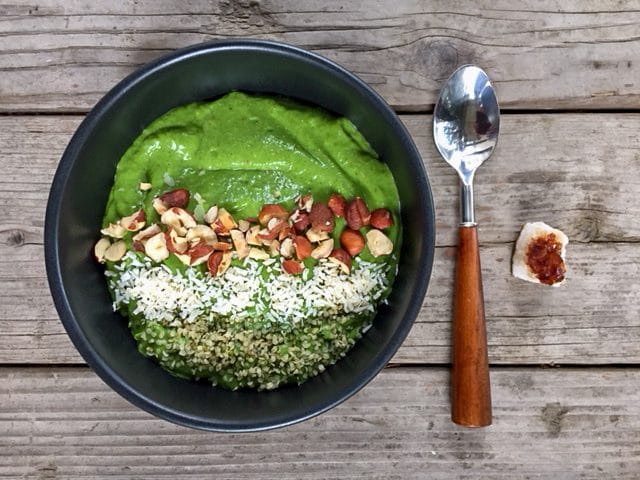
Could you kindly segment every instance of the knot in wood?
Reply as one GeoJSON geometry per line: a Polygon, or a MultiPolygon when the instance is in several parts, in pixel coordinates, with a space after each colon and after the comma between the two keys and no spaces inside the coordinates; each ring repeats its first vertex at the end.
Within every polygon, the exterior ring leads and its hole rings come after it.
{"type": "Polygon", "coordinates": [[[11,230],[2,233],[7,236],[5,241],[8,246],[20,246],[24,245],[25,241],[25,235],[23,231],[15,229],[11,230]]]}
{"type": "Polygon", "coordinates": [[[449,76],[458,64],[459,56],[457,48],[449,41],[437,40],[421,44],[417,49],[417,61],[424,67],[426,75],[433,79],[445,78],[449,76]]]}

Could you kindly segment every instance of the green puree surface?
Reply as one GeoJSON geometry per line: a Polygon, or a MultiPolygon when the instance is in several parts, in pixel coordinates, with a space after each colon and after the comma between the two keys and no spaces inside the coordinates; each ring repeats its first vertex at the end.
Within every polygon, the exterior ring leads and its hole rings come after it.
{"type": "Polygon", "coordinates": [[[156,120],[137,138],[118,164],[115,181],[104,221],[114,221],[137,210],[143,201],[147,215],[153,212],[150,202],[154,196],[171,188],[165,181],[167,174],[180,187],[200,193],[207,202],[223,205],[237,218],[256,216],[262,204],[289,202],[302,193],[311,191],[316,199],[326,200],[334,190],[349,198],[358,195],[364,198],[371,209],[382,207],[397,209],[398,195],[393,179],[386,165],[379,161],[375,152],[348,119],[336,117],[323,110],[278,97],[260,97],[234,91],[214,102],[192,104],[176,108],[156,120]],[[152,183],[153,189],[142,193],[138,187],[140,182],[152,183]]]}
{"type": "MultiPolygon", "coordinates": [[[[311,192],[316,201],[326,201],[333,192],[340,193],[348,200],[355,196],[361,196],[371,210],[384,206],[392,212],[396,225],[384,231],[394,244],[394,256],[373,258],[366,248],[360,255],[363,260],[389,263],[389,280],[394,276],[400,241],[398,193],[391,172],[351,122],[320,109],[280,97],[250,95],[233,91],[214,102],[190,104],[176,108],[156,119],[133,143],[119,162],[103,222],[105,226],[143,207],[147,216],[147,224],[158,223],[159,219],[151,204],[153,197],[175,188],[186,188],[192,194],[188,209],[193,212],[199,202],[205,211],[214,204],[225,208],[237,219],[255,217],[264,203],[280,203],[293,210],[295,197],[311,192]],[[150,183],[153,187],[146,192],[139,189],[140,182],[150,183]]],[[[178,329],[149,321],[122,309],[129,318],[132,331],[142,353],[156,358],[164,367],[181,376],[205,378],[232,388],[247,386],[264,387],[265,382],[239,381],[223,369],[175,361],[179,352],[167,352],[166,342],[147,341],[143,338],[169,338],[178,343],[185,341],[178,329]]],[[[327,335],[327,326],[310,319],[308,327],[324,333],[323,341],[332,336],[337,338],[329,356],[306,369],[295,368],[298,373],[289,372],[271,380],[277,384],[302,381],[336,360],[353,344],[363,326],[370,322],[374,315],[347,316],[336,322],[336,330],[327,335]]],[[[278,336],[279,351],[289,350],[281,345],[296,347],[296,339],[304,337],[305,344],[313,340],[313,332],[283,331],[279,324],[261,330],[278,336]]],[[[165,262],[173,269],[179,270],[184,268],[174,257],[165,262]]],[[[251,324],[242,332],[252,338],[258,334],[251,324]]],[[[338,218],[334,238],[338,238],[345,222],[338,218]]],[[[205,335],[206,325],[200,325],[200,335],[205,335]]],[[[313,261],[309,259],[306,266],[313,268],[313,261]]],[[[114,272],[113,265],[106,266],[114,272]]]]}

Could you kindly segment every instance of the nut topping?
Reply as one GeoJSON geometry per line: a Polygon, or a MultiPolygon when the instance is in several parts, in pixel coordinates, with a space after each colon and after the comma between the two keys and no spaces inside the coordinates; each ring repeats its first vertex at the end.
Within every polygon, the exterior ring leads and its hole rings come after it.
{"type": "Polygon", "coordinates": [[[108,236],[112,238],[119,239],[123,238],[127,230],[118,223],[115,224],[109,224],[108,227],[101,229],[100,232],[104,235],[108,236]]]}
{"type": "Polygon", "coordinates": [[[248,254],[248,257],[257,260],[265,260],[269,258],[270,256],[267,252],[261,249],[255,247],[251,247],[248,254]]]}
{"type": "Polygon", "coordinates": [[[290,259],[284,260],[282,265],[285,272],[294,275],[301,274],[304,270],[304,265],[301,263],[290,259]]]}
{"type": "Polygon", "coordinates": [[[207,225],[198,225],[194,227],[189,229],[186,235],[186,240],[192,244],[198,243],[198,241],[202,240],[207,244],[212,246],[217,243],[217,237],[213,229],[207,225]]]}
{"type": "Polygon", "coordinates": [[[146,215],[143,209],[138,210],[129,216],[123,217],[119,222],[122,227],[129,231],[135,232],[141,229],[145,226],[146,220],[146,215]]]}
{"type": "Polygon", "coordinates": [[[238,228],[241,232],[246,233],[249,229],[251,226],[250,222],[249,222],[246,220],[239,220],[238,223],[238,228]]]}
{"type": "Polygon", "coordinates": [[[322,242],[320,241],[326,240],[330,237],[329,236],[328,232],[316,232],[315,230],[311,229],[306,232],[306,236],[310,242],[315,243],[322,242]]]}
{"type": "Polygon", "coordinates": [[[288,211],[281,205],[277,204],[265,204],[262,208],[258,215],[258,220],[261,225],[266,226],[272,218],[277,218],[282,220],[286,220],[289,215],[288,211]]]}
{"type": "Polygon", "coordinates": [[[311,244],[307,238],[302,236],[297,236],[293,239],[293,243],[295,250],[296,256],[299,260],[303,260],[310,256],[312,252],[313,248],[312,248],[311,244]]]}
{"type": "Polygon", "coordinates": [[[159,215],[163,215],[168,209],[167,205],[158,198],[157,197],[153,199],[152,204],[153,207],[158,214],[159,215]]]}
{"type": "Polygon", "coordinates": [[[178,208],[172,207],[171,210],[176,212],[178,216],[184,227],[188,229],[197,226],[197,223],[193,215],[186,210],[178,208]]]}
{"type": "Polygon", "coordinates": [[[345,217],[345,212],[347,205],[345,198],[341,194],[333,193],[330,197],[328,201],[328,206],[336,217],[345,217]]]}
{"type": "Polygon", "coordinates": [[[331,238],[321,242],[318,247],[315,248],[311,253],[311,257],[315,259],[327,258],[333,250],[334,244],[334,240],[331,238]]]}
{"type": "Polygon", "coordinates": [[[170,253],[166,245],[165,234],[161,232],[155,235],[148,239],[145,245],[145,254],[149,257],[156,262],[160,262],[168,258],[170,253]]]}
{"type": "Polygon", "coordinates": [[[364,249],[365,245],[365,240],[361,233],[358,231],[347,228],[341,233],[340,240],[341,246],[353,257],[357,255],[364,249]]]}
{"type": "Polygon", "coordinates": [[[222,261],[219,266],[218,270],[218,274],[221,275],[222,274],[230,267],[232,259],[232,252],[223,252],[222,261]]]}
{"type": "Polygon", "coordinates": [[[280,231],[278,235],[278,241],[282,241],[286,238],[295,236],[294,235],[294,233],[292,229],[289,225],[285,223],[285,225],[280,231]]]}
{"type": "Polygon", "coordinates": [[[210,207],[208,211],[205,214],[203,219],[207,224],[211,224],[215,222],[215,221],[218,216],[218,208],[215,204],[214,206],[210,207]]]}
{"type": "Polygon", "coordinates": [[[271,244],[277,236],[277,232],[271,232],[267,229],[266,228],[261,230],[258,234],[258,238],[261,243],[259,244],[262,246],[270,246],[271,244]]]}
{"type": "Polygon", "coordinates": [[[261,231],[261,227],[259,225],[255,225],[250,228],[246,234],[246,240],[249,245],[259,246],[262,245],[261,241],[258,237],[259,232],[261,231]]]}
{"type": "Polygon", "coordinates": [[[228,236],[230,231],[237,228],[238,226],[231,214],[227,210],[223,208],[218,208],[218,216],[211,226],[216,234],[224,236],[228,236]]]}
{"type": "Polygon", "coordinates": [[[207,261],[209,257],[214,251],[213,246],[207,245],[204,241],[200,241],[200,242],[190,248],[187,253],[190,258],[190,265],[195,266],[203,263],[207,261]]]}
{"type": "Polygon", "coordinates": [[[319,232],[332,232],[335,226],[335,221],[332,212],[327,205],[321,202],[317,202],[312,205],[309,215],[312,230],[319,232]]]}
{"type": "Polygon", "coordinates": [[[269,242],[279,237],[280,232],[288,226],[288,224],[285,220],[274,218],[268,222],[268,228],[262,230],[258,233],[258,237],[264,242],[265,240],[269,242]]]}
{"type": "Polygon", "coordinates": [[[232,252],[228,252],[214,251],[209,257],[207,264],[208,269],[209,273],[213,276],[219,276],[223,274],[229,267],[231,263],[232,256],[232,252]]]}
{"type": "Polygon", "coordinates": [[[282,256],[286,258],[292,258],[295,253],[295,249],[292,238],[286,238],[286,239],[282,241],[280,247],[279,251],[282,256]]]}
{"type": "Polygon", "coordinates": [[[104,253],[104,259],[108,261],[115,262],[119,261],[125,255],[126,251],[126,244],[123,240],[119,240],[108,247],[104,253]]]}
{"type": "Polygon", "coordinates": [[[250,248],[246,240],[244,234],[239,230],[235,229],[230,231],[231,238],[233,242],[238,258],[242,259],[247,257],[250,252],[250,248]]]}
{"type": "MultiPolygon", "coordinates": [[[[198,202],[196,217],[185,209],[191,199],[187,189],[176,189],[153,198],[153,207],[160,215],[160,224],[146,225],[146,212],[142,208],[101,230],[104,236],[94,246],[94,256],[98,262],[118,261],[126,254],[128,242],[111,240],[124,238],[128,231],[137,232],[131,237],[134,251],[143,252],[155,262],[162,262],[172,254],[188,267],[206,263],[211,276],[223,275],[234,257],[264,261],[273,256],[283,256],[283,271],[296,275],[305,271],[304,260],[310,257],[316,260],[327,258],[345,273],[351,273],[352,258],[361,253],[366,244],[374,257],[393,253],[392,241],[380,230],[394,225],[393,216],[387,208],[379,208],[370,213],[362,197],[355,197],[348,203],[341,194],[333,193],[327,203],[315,202],[311,194],[298,197],[296,201],[298,208],[291,213],[279,204],[264,204],[257,218],[237,220],[224,208],[213,205],[205,214],[198,193],[193,196],[198,202]],[[335,218],[344,216],[348,226],[340,234],[340,248],[333,248],[337,245],[331,235],[335,227],[335,218]],[[364,235],[357,230],[369,224],[374,227],[364,235]],[[221,242],[220,236],[227,237],[221,242]]],[[[144,191],[152,188],[151,184],[141,183],[139,188],[144,191]]]]}
{"type": "Polygon", "coordinates": [[[363,199],[359,197],[355,197],[348,205],[345,212],[345,218],[349,227],[354,230],[358,230],[364,226],[368,225],[370,222],[371,215],[363,199]]]}
{"type": "Polygon", "coordinates": [[[218,276],[218,271],[220,264],[222,261],[223,253],[219,251],[214,251],[207,261],[207,267],[209,272],[211,276],[218,276]]]}
{"type": "Polygon", "coordinates": [[[177,254],[183,254],[187,251],[189,247],[189,243],[186,238],[178,235],[175,229],[169,228],[164,234],[166,247],[169,252],[177,254]]]}
{"type": "Polygon", "coordinates": [[[182,254],[174,253],[175,257],[177,257],[184,265],[189,266],[191,265],[191,257],[186,253],[182,254]]]}
{"type": "Polygon", "coordinates": [[[277,218],[273,217],[275,218],[271,218],[267,224],[267,229],[272,230],[274,230],[277,226],[281,228],[280,225],[284,224],[284,220],[277,218]]]}
{"type": "Polygon", "coordinates": [[[310,212],[314,201],[313,196],[310,194],[307,195],[298,197],[296,201],[298,208],[302,211],[310,212]]]}
{"type": "Polygon", "coordinates": [[[229,230],[237,228],[238,226],[231,214],[227,210],[223,208],[219,208],[218,215],[218,220],[221,221],[223,226],[229,230]]]}
{"type": "Polygon", "coordinates": [[[215,251],[228,251],[232,249],[232,245],[230,243],[226,242],[219,241],[212,245],[215,251]]]}
{"type": "Polygon", "coordinates": [[[162,194],[157,197],[167,208],[177,207],[178,208],[184,208],[188,205],[190,197],[188,190],[180,188],[162,194]]]}
{"type": "Polygon", "coordinates": [[[176,207],[171,207],[161,217],[161,223],[162,223],[176,230],[179,236],[185,236],[188,229],[195,227],[197,224],[194,218],[184,209],[176,207]]]}
{"type": "Polygon", "coordinates": [[[147,239],[156,234],[162,231],[159,225],[154,224],[140,231],[132,238],[134,242],[143,242],[147,239]]]}
{"type": "Polygon", "coordinates": [[[352,261],[350,256],[345,250],[341,249],[336,249],[331,252],[328,258],[328,260],[340,266],[341,270],[346,274],[350,273],[352,265],[352,261]]]}
{"type": "Polygon", "coordinates": [[[139,185],[139,190],[143,191],[147,191],[151,189],[153,184],[145,182],[141,182],[139,185]]]}
{"type": "Polygon", "coordinates": [[[379,230],[373,229],[366,233],[367,246],[374,257],[391,254],[393,250],[393,244],[389,238],[383,233],[379,230]]]}
{"type": "Polygon", "coordinates": [[[281,245],[279,240],[273,240],[269,246],[269,252],[270,256],[275,256],[279,255],[281,245]]]}
{"type": "Polygon", "coordinates": [[[94,248],[94,256],[96,260],[100,263],[105,263],[105,253],[111,245],[111,241],[107,238],[102,237],[95,245],[94,248]]]}
{"type": "Polygon", "coordinates": [[[307,211],[296,210],[290,218],[294,228],[297,233],[301,233],[305,231],[310,225],[309,214],[307,211]]]}
{"type": "Polygon", "coordinates": [[[385,229],[394,225],[393,217],[388,209],[384,208],[378,208],[371,213],[371,217],[370,222],[373,227],[381,230],[385,229]]]}

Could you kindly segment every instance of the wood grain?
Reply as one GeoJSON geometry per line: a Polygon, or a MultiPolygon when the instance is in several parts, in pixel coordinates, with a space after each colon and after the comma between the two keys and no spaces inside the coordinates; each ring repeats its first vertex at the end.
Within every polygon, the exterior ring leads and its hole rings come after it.
{"type": "MultiPolygon", "coordinates": [[[[640,185],[640,135],[640,114],[559,114],[553,115],[508,115],[503,118],[503,133],[496,154],[479,170],[475,190],[485,290],[490,362],[495,363],[640,363],[640,307],[636,299],[640,297],[640,205],[636,200],[640,185]],[[510,276],[511,249],[523,221],[545,220],[570,235],[568,281],[562,288],[550,289],[516,280],[510,276]]],[[[0,117],[0,212],[0,363],[76,363],[81,361],[59,322],[49,296],[43,262],[42,240],[43,218],[49,186],[59,157],[80,119],[74,116],[17,117],[0,117]]],[[[457,221],[457,181],[454,172],[437,157],[429,132],[430,117],[422,115],[403,116],[422,153],[433,186],[437,215],[437,243],[436,262],[425,304],[413,330],[393,361],[405,363],[449,363],[452,289],[457,221]]]]}
{"type": "Polygon", "coordinates": [[[452,356],[451,391],[452,419],[456,424],[468,427],[484,427],[492,424],[491,393],[488,360],[487,339],[481,266],[477,230],[477,225],[460,225],[459,230],[459,238],[457,250],[453,297],[452,356]]]}
{"type": "Polygon", "coordinates": [[[351,69],[380,92],[394,107],[416,111],[431,108],[443,81],[461,63],[475,63],[485,68],[493,79],[503,108],[638,108],[640,101],[640,39],[636,33],[640,22],[639,1],[532,1],[488,0],[452,2],[445,0],[408,0],[390,5],[378,0],[354,1],[349,3],[284,0],[191,0],[186,2],[139,0],[116,2],[87,2],[83,0],[19,0],[0,5],[0,111],[86,111],[113,85],[142,64],[179,47],[210,40],[244,37],[280,40],[317,52],[351,69]]]}
{"type": "MultiPolygon", "coordinates": [[[[640,203],[636,200],[640,186],[640,114],[540,114],[540,115],[503,115],[500,140],[495,154],[478,171],[474,187],[476,194],[476,216],[481,244],[514,242],[523,223],[541,219],[565,231],[572,242],[640,242],[640,203]]],[[[44,214],[49,187],[59,159],[81,119],[76,116],[0,116],[0,165],[3,175],[0,185],[0,242],[9,245],[41,243],[44,214]]],[[[457,237],[459,191],[455,173],[437,154],[431,134],[431,115],[403,115],[402,120],[407,126],[423,157],[432,186],[437,216],[437,242],[439,246],[456,245],[457,237]]]]}
{"type": "Polygon", "coordinates": [[[0,474],[3,478],[64,479],[107,477],[111,479],[163,478],[288,479],[473,479],[635,479],[640,468],[640,452],[636,446],[640,425],[640,374],[637,370],[593,369],[497,369],[492,374],[495,402],[494,424],[489,428],[471,431],[450,423],[448,400],[448,373],[447,369],[403,368],[385,369],[372,383],[346,403],[310,421],[289,428],[258,434],[209,434],[169,424],[135,408],[106,387],[92,372],[83,368],[1,368],[0,373],[0,447],[11,454],[0,455],[0,474]]]}
{"type": "Polygon", "coordinates": [[[45,479],[209,479],[444,479],[637,479],[640,468],[640,368],[640,304],[640,114],[544,114],[542,110],[612,109],[640,110],[640,0],[476,0],[434,0],[323,2],[308,0],[129,0],[118,2],[76,0],[0,1],[0,364],[0,478],[45,479]],[[432,147],[430,115],[402,116],[421,151],[431,178],[437,212],[437,256],[427,298],[413,330],[389,367],[350,401],[309,422],[273,432],[238,435],[209,434],[169,424],[133,407],[108,388],[84,365],[60,324],[50,298],[43,263],[43,220],[49,186],[61,154],[82,116],[57,113],[84,113],[119,80],[141,65],[176,48],[204,41],[244,37],[284,41],[324,55],[358,74],[401,112],[429,112],[444,80],[461,63],[477,63],[491,74],[503,109],[518,115],[504,115],[499,150],[476,176],[476,198],[485,292],[490,361],[493,365],[520,364],[519,368],[491,367],[494,422],[488,429],[463,429],[450,422],[449,369],[415,364],[448,364],[450,357],[453,277],[457,236],[457,178],[432,147]],[[513,243],[523,222],[544,220],[570,235],[568,280],[562,288],[551,289],[519,281],[509,276],[513,243]],[[590,368],[536,368],[541,364],[582,364],[590,368]],[[600,368],[609,363],[632,368],[600,368]],[[522,113],[521,108],[539,111],[536,115],[522,113]],[[15,116],[43,112],[45,116],[15,116]]]}
{"type": "MultiPolygon", "coordinates": [[[[640,363],[640,344],[637,340],[640,329],[640,305],[634,300],[640,297],[640,248],[634,243],[607,244],[569,245],[567,283],[560,288],[550,288],[524,282],[510,276],[511,244],[481,247],[490,362],[496,364],[571,364],[640,363]]],[[[11,248],[0,244],[0,363],[76,363],[81,360],[63,330],[49,296],[43,264],[42,247],[37,244],[11,248]]],[[[450,247],[437,248],[433,274],[425,303],[409,336],[393,360],[397,363],[449,363],[450,356],[453,280],[455,249],[450,247]]]]}

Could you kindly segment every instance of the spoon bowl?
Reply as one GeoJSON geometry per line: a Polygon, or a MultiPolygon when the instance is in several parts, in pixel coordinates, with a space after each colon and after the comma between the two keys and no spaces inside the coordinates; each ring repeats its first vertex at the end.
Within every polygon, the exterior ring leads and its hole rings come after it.
{"type": "Polygon", "coordinates": [[[467,65],[457,69],[448,80],[440,95],[434,114],[434,138],[437,149],[448,164],[457,170],[463,183],[471,183],[475,171],[484,161],[490,157],[497,144],[500,122],[499,108],[495,92],[486,73],[481,69],[472,65],[467,65]]]}

